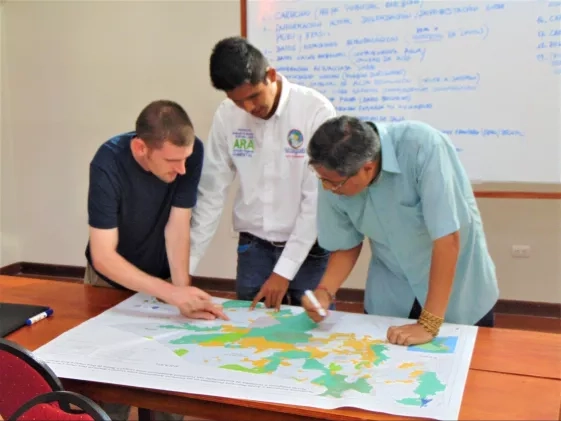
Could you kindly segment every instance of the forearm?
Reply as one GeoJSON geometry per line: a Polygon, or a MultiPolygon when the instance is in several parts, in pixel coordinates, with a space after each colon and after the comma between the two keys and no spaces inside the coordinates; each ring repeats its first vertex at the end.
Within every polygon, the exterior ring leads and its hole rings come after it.
{"type": "Polygon", "coordinates": [[[444,318],[452,289],[459,252],[459,233],[456,232],[436,240],[433,245],[429,283],[427,298],[424,307],[427,312],[439,317],[444,318]]]}
{"type": "Polygon", "coordinates": [[[179,286],[189,286],[190,282],[189,273],[189,253],[190,249],[189,230],[189,226],[176,229],[169,229],[165,231],[166,250],[170,268],[171,278],[174,285],[179,286]]]}
{"type": "Polygon", "coordinates": [[[93,262],[96,269],[105,276],[115,282],[131,290],[154,296],[166,302],[171,302],[175,287],[169,283],[159,278],[150,275],[142,271],[130,263],[115,251],[111,251],[99,256],[93,256],[93,262]]]}
{"type": "Polygon", "coordinates": [[[340,250],[332,252],[329,258],[325,273],[320,283],[320,286],[328,290],[331,294],[335,294],[350,274],[358,259],[362,248],[362,242],[357,246],[348,250],[340,250]]]}

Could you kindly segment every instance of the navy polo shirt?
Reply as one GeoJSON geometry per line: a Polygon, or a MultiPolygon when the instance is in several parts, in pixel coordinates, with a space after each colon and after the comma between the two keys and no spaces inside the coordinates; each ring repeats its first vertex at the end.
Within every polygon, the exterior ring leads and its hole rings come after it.
{"type": "MultiPolygon", "coordinates": [[[[141,167],[133,157],[130,146],[136,132],[129,132],[115,136],[101,145],[90,164],[88,203],[88,219],[90,227],[102,229],[118,228],[119,238],[117,252],[130,263],[150,275],[165,279],[170,277],[170,270],[166,250],[164,232],[172,206],[183,208],[191,208],[195,206],[197,198],[197,190],[203,162],[204,149],[202,141],[196,137],[193,152],[186,160],[186,174],[177,176],[173,182],[166,183],[141,167]]],[[[95,271],[106,281],[118,288],[125,288],[95,271]]],[[[88,262],[93,266],[88,242],[85,254],[88,262]]]]}

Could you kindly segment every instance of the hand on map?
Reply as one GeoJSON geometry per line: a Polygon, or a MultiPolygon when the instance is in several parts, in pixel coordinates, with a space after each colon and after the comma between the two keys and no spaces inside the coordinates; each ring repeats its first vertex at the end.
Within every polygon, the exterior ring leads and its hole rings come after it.
{"type": "Polygon", "coordinates": [[[253,310],[257,304],[261,299],[265,298],[265,305],[268,309],[274,307],[277,311],[279,310],[283,299],[288,289],[289,284],[289,280],[275,273],[272,273],[271,275],[263,285],[250,306],[250,310],[253,310]]]}
{"type": "MultiPolygon", "coordinates": [[[[306,311],[308,315],[314,322],[318,323],[325,318],[319,314],[316,308],[306,295],[304,295],[301,300],[302,306],[306,311]]],[[[329,295],[325,289],[315,289],[314,294],[321,307],[327,312],[329,307],[331,303],[331,299],[329,295]]]]}
{"type": "Polygon", "coordinates": [[[393,344],[409,346],[410,345],[418,345],[427,343],[434,339],[432,335],[424,329],[422,325],[416,323],[400,326],[392,326],[388,329],[387,334],[388,341],[393,344]]]}
{"type": "Polygon", "coordinates": [[[190,318],[212,320],[218,318],[225,320],[229,320],[228,316],[223,312],[222,307],[213,303],[210,295],[198,288],[194,287],[177,287],[170,301],[171,304],[179,308],[182,315],[190,318]]]}

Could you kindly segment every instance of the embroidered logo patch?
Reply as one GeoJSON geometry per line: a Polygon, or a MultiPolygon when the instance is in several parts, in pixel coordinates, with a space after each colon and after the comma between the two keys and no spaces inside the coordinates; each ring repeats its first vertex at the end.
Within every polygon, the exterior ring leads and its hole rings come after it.
{"type": "Polygon", "coordinates": [[[299,149],[303,145],[303,141],[304,141],[302,133],[298,130],[297,129],[293,129],[289,131],[288,136],[288,142],[291,148],[295,149],[299,149]]]}
{"type": "Polygon", "coordinates": [[[232,155],[235,157],[252,157],[255,150],[255,144],[254,142],[255,138],[253,132],[249,129],[238,129],[232,133],[234,138],[233,142],[233,146],[232,155]]]}
{"type": "Polygon", "coordinates": [[[289,131],[287,138],[288,144],[290,147],[285,148],[286,156],[291,158],[304,156],[305,152],[305,148],[303,148],[304,140],[303,133],[297,129],[293,129],[289,131]]]}

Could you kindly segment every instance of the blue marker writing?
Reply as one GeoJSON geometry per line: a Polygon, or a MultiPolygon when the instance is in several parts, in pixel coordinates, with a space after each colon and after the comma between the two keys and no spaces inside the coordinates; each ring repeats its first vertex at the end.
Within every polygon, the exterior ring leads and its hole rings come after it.
{"type": "Polygon", "coordinates": [[[50,308],[45,311],[41,313],[26,320],[25,324],[29,326],[36,323],[37,322],[52,315],[54,311],[50,308]]]}

